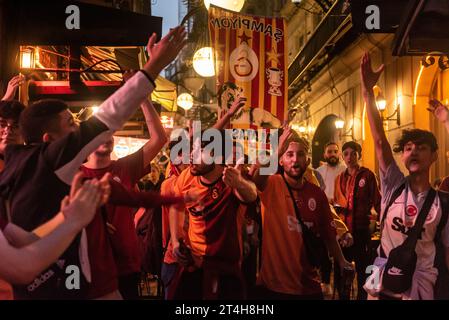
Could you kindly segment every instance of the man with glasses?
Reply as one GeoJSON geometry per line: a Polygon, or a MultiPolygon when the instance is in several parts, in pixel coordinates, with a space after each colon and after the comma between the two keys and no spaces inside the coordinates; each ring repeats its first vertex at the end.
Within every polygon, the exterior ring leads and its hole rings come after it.
{"type": "MultiPolygon", "coordinates": [[[[19,130],[18,125],[19,118],[21,113],[25,108],[20,102],[16,101],[0,101],[0,171],[3,171],[4,167],[4,150],[8,144],[24,144],[19,130]]],[[[7,283],[0,279],[0,300],[12,300],[12,291],[11,287],[7,283]]]]}

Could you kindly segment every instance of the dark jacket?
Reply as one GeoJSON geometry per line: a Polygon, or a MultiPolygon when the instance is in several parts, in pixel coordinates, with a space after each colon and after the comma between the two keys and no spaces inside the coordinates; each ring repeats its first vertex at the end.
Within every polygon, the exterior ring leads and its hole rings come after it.
{"type": "Polygon", "coordinates": [[[373,207],[379,215],[380,211],[381,197],[376,177],[374,173],[365,167],[361,167],[356,175],[353,193],[354,191],[352,210],[348,210],[350,208],[347,197],[348,191],[346,191],[346,194],[343,193],[344,187],[349,177],[347,169],[339,175],[337,177],[335,183],[334,202],[343,209],[340,212],[341,217],[347,224],[351,232],[363,230],[367,230],[369,228],[371,209],[373,207]]]}

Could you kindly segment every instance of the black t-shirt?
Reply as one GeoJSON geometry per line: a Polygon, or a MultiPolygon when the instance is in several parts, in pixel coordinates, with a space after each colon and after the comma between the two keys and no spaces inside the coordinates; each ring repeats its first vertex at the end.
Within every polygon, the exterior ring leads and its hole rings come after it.
{"type": "Polygon", "coordinates": [[[3,199],[10,199],[11,222],[26,230],[31,231],[56,215],[59,211],[61,199],[70,191],[70,181],[63,181],[70,170],[72,175],[76,172],[79,166],[89,154],[94,139],[100,134],[109,129],[102,123],[94,117],[82,123],[79,129],[54,142],[34,145],[8,145],[5,154],[5,169],[0,174],[0,194],[3,199]],[[77,168],[73,168],[78,164],[77,168]]]}
{"type": "MultiPolygon", "coordinates": [[[[28,231],[32,231],[55,216],[59,212],[61,200],[70,192],[70,180],[81,164],[87,157],[110,133],[107,126],[97,119],[93,117],[81,124],[79,129],[54,142],[34,145],[11,145],[7,147],[5,154],[5,169],[0,175],[0,192],[3,202],[1,208],[3,217],[7,216],[5,212],[5,199],[9,199],[11,222],[28,231]]],[[[65,268],[69,265],[77,265],[81,271],[78,252],[80,236],[78,236],[56,263],[43,272],[30,284],[26,286],[14,286],[15,299],[60,299],[81,298],[80,294],[85,290],[68,290],[65,286],[65,268]]],[[[86,283],[83,278],[80,283],[86,283]]]]}

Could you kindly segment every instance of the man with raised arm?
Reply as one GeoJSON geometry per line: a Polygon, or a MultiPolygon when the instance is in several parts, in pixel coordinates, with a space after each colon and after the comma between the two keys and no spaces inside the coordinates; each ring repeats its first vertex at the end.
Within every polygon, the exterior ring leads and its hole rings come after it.
{"type": "MultiPolygon", "coordinates": [[[[165,66],[173,60],[184,45],[186,32],[182,26],[171,30],[169,34],[156,44],[156,34],[150,37],[147,49],[151,58],[135,76],[101,105],[95,116],[77,125],[64,102],[57,100],[42,100],[31,105],[21,114],[20,127],[26,146],[7,146],[5,154],[5,169],[0,176],[0,193],[4,201],[4,217],[29,232],[52,218],[59,210],[59,203],[68,192],[70,182],[84,160],[97,148],[108,140],[116,130],[120,129],[141,103],[154,89],[154,80],[165,66]]],[[[58,290],[41,290],[44,286],[32,290],[28,287],[15,288],[15,297],[25,299],[60,298],[67,294],[71,296],[74,294],[63,287],[58,290]]],[[[80,237],[77,237],[64,255],[66,263],[78,264],[81,258],[79,252],[86,254],[86,249],[78,251],[80,237]]],[[[86,279],[90,278],[90,268],[83,268],[83,274],[86,279]]]]}
{"type": "MultiPolygon", "coordinates": [[[[336,231],[326,194],[315,184],[308,181],[304,175],[310,163],[309,152],[309,143],[287,127],[279,139],[279,146],[272,157],[278,157],[282,172],[274,175],[262,175],[260,171],[255,174],[254,180],[259,190],[262,208],[262,246],[261,269],[257,280],[259,299],[278,300],[318,300],[323,298],[317,266],[312,265],[310,253],[307,251],[303,228],[306,226],[315,236],[320,238],[341,269],[347,269],[354,270],[352,264],[345,260],[336,238],[336,231]]],[[[318,250],[321,248],[315,247],[311,250],[318,250]]]]}
{"type": "MultiPolygon", "coordinates": [[[[410,129],[404,130],[392,150],[385,133],[382,120],[378,111],[373,90],[384,69],[384,64],[374,71],[371,66],[370,54],[365,53],[361,62],[362,93],[365,101],[368,118],[375,145],[375,149],[379,162],[382,196],[381,213],[381,241],[375,263],[382,271],[385,267],[385,263],[392,249],[402,245],[413,227],[427,197],[431,197],[430,168],[437,159],[438,144],[434,135],[429,131],[418,129],[410,129]],[[401,160],[408,172],[407,177],[402,173],[393,156],[393,152],[400,154],[401,160]]],[[[447,208],[443,207],[446,201],[441,193],[433,199],[429,211],[416,246],[417,262],[410,289],[399,294],[395,294],[383,286],[379,287],[370,285],[371,277],[367,281],[365,288],[371,297],[376,296],[382,299],[394,299],[429,300],[434,299],[434,288],[438,275],[438,270],[435,265],[436,249],[441,242],[447,262],[449,262],[449,229],[447,223],[447,208]]],[[[389,274],[397,273],[397,270],[388,269],[389,274]]]]}

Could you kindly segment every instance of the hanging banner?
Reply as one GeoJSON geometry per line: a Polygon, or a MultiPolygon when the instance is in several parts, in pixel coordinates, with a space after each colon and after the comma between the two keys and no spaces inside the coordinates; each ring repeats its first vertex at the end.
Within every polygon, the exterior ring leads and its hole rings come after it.
{"type": "Polygon", "coordinates": [[[278,127],[287,115],[288,98],[287,59],[287,30],[286,21],[282,18],[267,17],[244,15],[210,5],[208,20],[211,43],[214,50],[214,55],[217,83],[218,103],[222,114],[228,109],[234,99],[243,96],[247,99],[245,107],[232,120],[233,127],[240,128],[254,128],[264,126],[278,127]]]}

